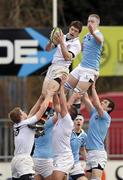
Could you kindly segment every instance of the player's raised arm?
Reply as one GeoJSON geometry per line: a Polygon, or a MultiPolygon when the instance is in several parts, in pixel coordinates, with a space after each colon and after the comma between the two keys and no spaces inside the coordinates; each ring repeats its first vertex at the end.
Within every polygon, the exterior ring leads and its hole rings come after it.
{"type": "Polygon", "coordinates": [[[61,112],[61,116],[64,117],[68,112],[67,104],[66,100],[66,96],[64,90],[64,84],[65,80],[63,76],[61,83],[60,90],[60,98],[61,112]]]}
{"type": "Polygon", "coordinates": [[[33,107],[31,109],[28,115],[28,118],[32,117],[35,113],[36,115],[36,112],[39,110],[40,106],[42,103],[44,99],[43,95],[40,95],[39,99],[37,101],[33,107]]]}
{"type": "Polygon", "coordinates": [[[61,109],[59,97],[57,93],[55,93],[53,97],[53,106],[56,113],[60,113],[61,111],[61,109]]]}
{"type": "Polygon", "coordinates": [[[92,90],[92,94],[93,104],[97,111],[101,117],[104,115],[104,110],[100,102],[97,92],[96,91],[95,84],[94,82],[91,88],[92,90]]]}
{"type": "Polygon", "coordinates": [[[88,95],[88,93],[86,93],[82,96],[82,100],[86,108],[89,113],[91,112],[93,107],[94,107],[88,95]]]}
{"type": "Polygon", "coordinates": [[[47,90],[47,95],[44,100],[40,107],[40,108],[36,114],[37,119],[40,120],[47,108],[49,104],[49,103],[52,99],[54,92],[48,91],[47,90]]]}

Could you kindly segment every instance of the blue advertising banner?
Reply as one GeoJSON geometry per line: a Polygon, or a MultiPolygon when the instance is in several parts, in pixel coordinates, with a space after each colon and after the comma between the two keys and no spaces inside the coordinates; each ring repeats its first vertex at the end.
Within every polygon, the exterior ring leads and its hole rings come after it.
{"type": "Polygon", "coordinates": [[[0,75],[16,75],[20,77],[25,77],[34,74],[40,74],[46,70],[52,59],[52,57],[55,51],[55,49],[49,52],[45,52],[45,47],[49,40],[49,36],[51,29],[42,29],[42,30],[31,28],[27,28],[23,29],[0,29],[0,75]]]}

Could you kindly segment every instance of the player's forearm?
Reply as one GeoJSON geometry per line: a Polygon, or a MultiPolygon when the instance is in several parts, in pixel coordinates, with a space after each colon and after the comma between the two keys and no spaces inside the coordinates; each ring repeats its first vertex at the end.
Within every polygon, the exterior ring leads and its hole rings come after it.
{"type": "Polygon", "coordinates": [[[69,60],[73,59],[72,58],[72,54],[69,52],[68,52],[67,48],[64,43],[63,40],[60,44],[62,53],[63,56],[66,61],[69,60]]]}
{"type": "Polygon", "coordinates": [[[53,97],[53,104],[55,112],[57,112],[57,113],[61,111],[60,103],[59,98],[57,94],[56,93],[53,97]]]}
{"type": "Polygon", "coordinates": [[[49,51],[53,49],[54,47],[53,43],[50,41],[49,41],[45,48],[46,51],[49,51]]]}
{"type": "Polygon", "coordinates": [[[52,99],[52,95],[48,94],[47,95],[45,98],[45,99],[41,105],[39,110],[36,114],[37,119],[40,120],[47,108],[49,104],[49,103],[52,99]]]}
{"type": "Polygon", "coordinates": [[[104,111],[102,107],[97,93],[95,87],[92,86],[92,92],[93,104],[96,109],[98,113],[101,117],[104,115],[104,111]]]}
{"type": "Polygon", "coordinates": [[[97,42],[101,44],[102,42],[102,41],[101,37],[97,36],[96,33],[91,34],[93,35],[97,42]]]}
{"type": "Polygon", "coordinates": [[[41,104],[42,103],[44,98],[43,99],[43,95],[41,95],[34,106],[32,108],[29,113],[28,117],[32,117],[35,113],[36,115],[36,113],[39,109],[41,104]]]}
{"type": "Polygon", "coordinates": [[[90,113],[93,107],[93,105],[87,93],[83,94],[82,98],[82,102],[83,102],[88,112],[90,113]]]}
{"type": "Polygon", "coordinates": [[[67,113],[67,106],[66,97],[64,91],[64,87],[65,86],[61,85],[60,90],[60,101],[61,109],[61,113],[62,115],[67,113]]]}
{"type": "Polygon", "coordinates": [[[100,101],[97,93],[95,87],[92,87],[92,97],[94,106],[96,107],[100,106],[100,101]]]}

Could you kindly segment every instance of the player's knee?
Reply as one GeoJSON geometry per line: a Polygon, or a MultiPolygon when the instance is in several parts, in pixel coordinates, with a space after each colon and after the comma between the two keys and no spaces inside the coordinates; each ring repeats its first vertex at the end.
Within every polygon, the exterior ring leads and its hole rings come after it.
{"type": "Polygon", "coordinates": [[[75,87],[77,88],[74,88],[74,92],[76,93],[80,93],[82,95],[87,92],[85,91],[87,90],[83,90],[79,87],[75,87]]]}

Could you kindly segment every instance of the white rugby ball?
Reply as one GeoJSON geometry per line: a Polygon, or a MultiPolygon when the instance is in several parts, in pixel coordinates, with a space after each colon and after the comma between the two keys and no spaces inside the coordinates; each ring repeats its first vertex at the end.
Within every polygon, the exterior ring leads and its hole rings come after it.
{"type": "Polygon", "coordinates": [[[58,43],[56,37],[57,32],[58,33],[62,33],[62,30],[58,27],[57,27],[53,28],[53,30],[51,32],[50,37],[50,41],[55,45],[59,44],[58,43]]]}

